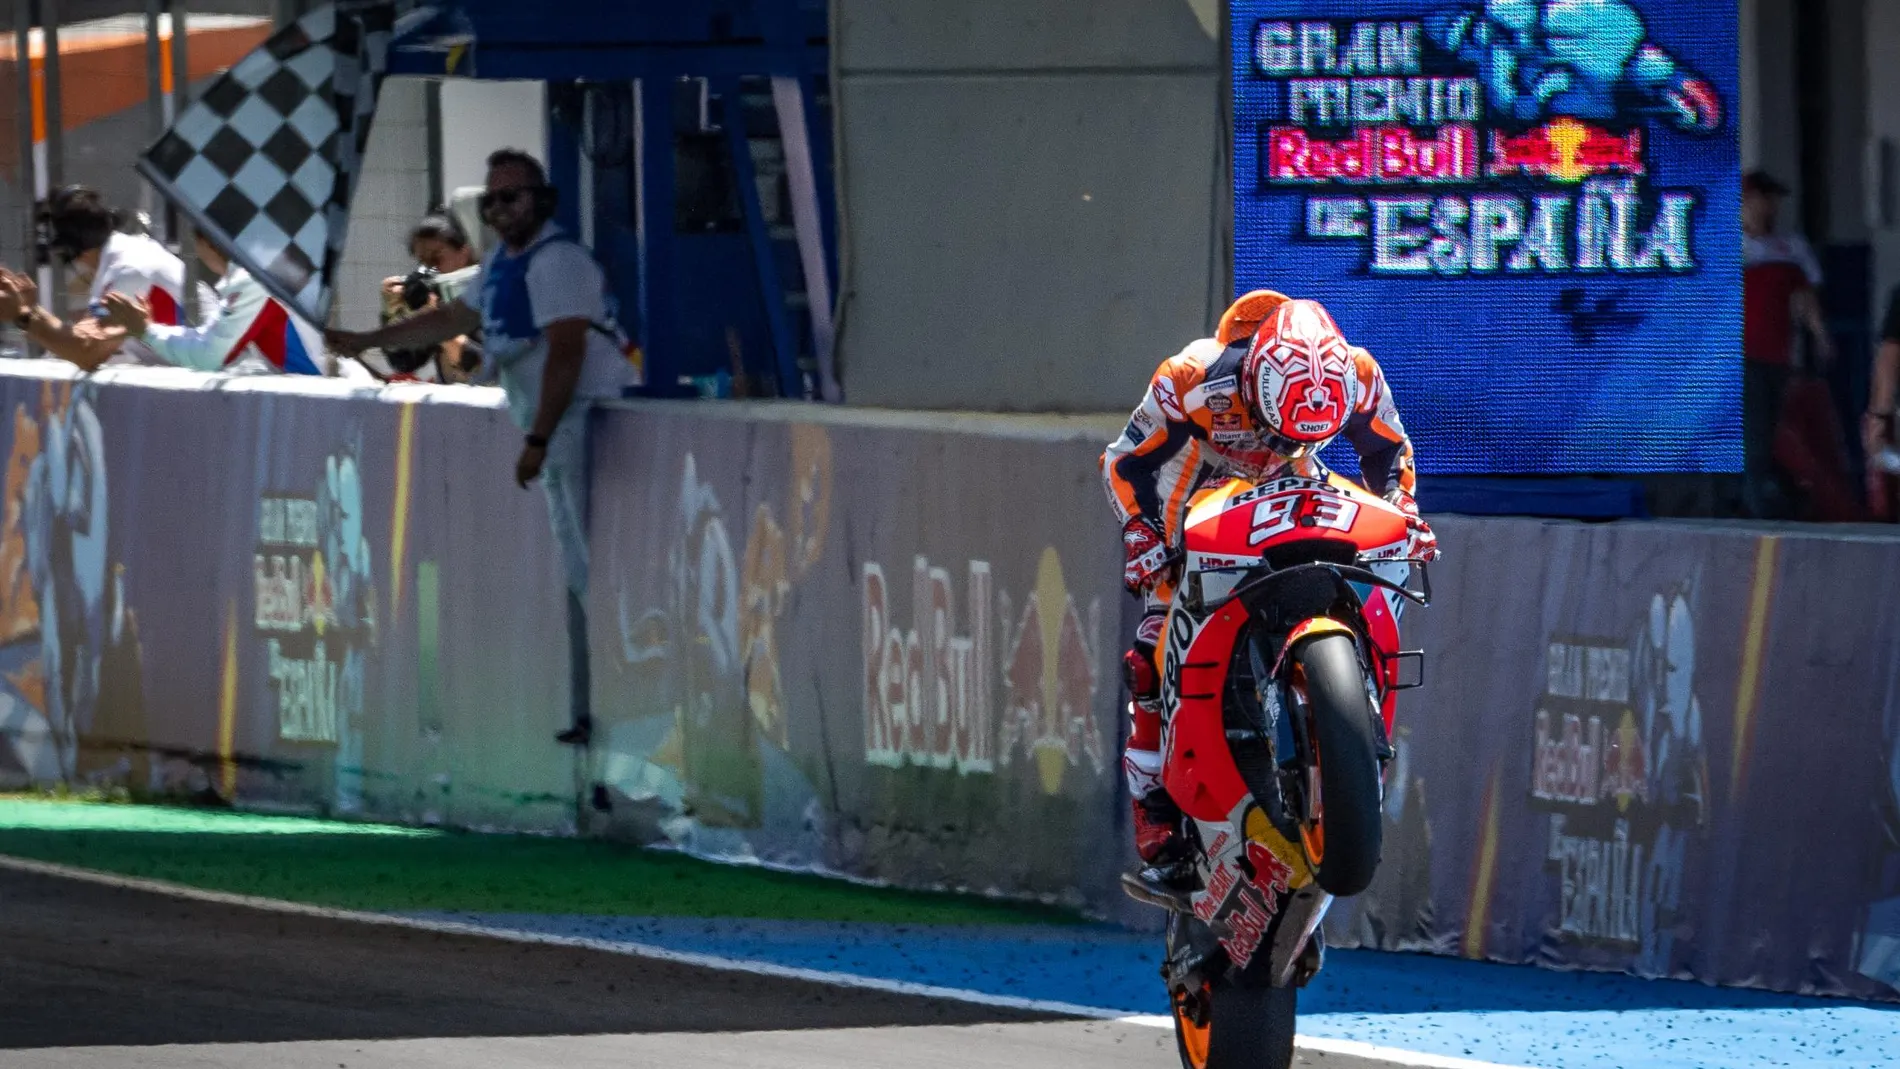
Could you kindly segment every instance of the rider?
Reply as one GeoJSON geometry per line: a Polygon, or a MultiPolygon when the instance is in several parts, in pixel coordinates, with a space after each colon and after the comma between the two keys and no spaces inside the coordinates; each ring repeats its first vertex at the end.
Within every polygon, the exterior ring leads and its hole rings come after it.
{"type": "Polygon", "coordinates": [[[1175,571],[1186,500],[1210,478],[1236,476],[1259,480],[1286,473],[1324,478],[1326,470],[1316,454],[1342,432],[1358,454],[1365,485],[1410,517],[1414,541],[1411,556],[1436,557],[1436,541],[1415,505],[1413,452],[1380,366],[1366,350],[1349,345],[1322,304],[1260,289],[1242,296],[1224,313],[1214,338],[1196,340],[1160,366],[1121,437],[1108,447],[1100,461],[1110,503],[1123,527],[1126,587],[1144,600],[1145,611],[1123,663],[1134,727],[1124,753],[1124,772],[1132,798],[1137,851],[1143,862],[1165,872],[1185,860],[1176,848],[1180,811],[1162,785],[1162,716],[1155,653],[1177,577],[1175,571]]]}

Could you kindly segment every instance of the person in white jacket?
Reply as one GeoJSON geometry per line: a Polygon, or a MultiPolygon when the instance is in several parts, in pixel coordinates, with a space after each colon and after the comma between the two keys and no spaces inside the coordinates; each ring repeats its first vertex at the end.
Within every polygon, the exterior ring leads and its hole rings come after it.
{"type": "Polygon", "coordinates": [[[102,323],[90,313],[108,292],[137,296],[147,304],[153,322],[174,324],[184,322],[185,267],[180,259],[145,233],[125,232],[133,216],[107,205],[96,189],[72,184],[56,190],[39,207],[38,219],[44,263],[56,257],[86,289],[87,307],[64,320],[38,304],[38,288],[29,271],[16,272],[0,269],[0,319],[13,322],[26,336],[50,353],[89,371],[102,366],[160,362],[149,348],[102,323]]]}
{"type": "Polygon", "coordinates": [[[244,269],[233,263],[201,235],[195,244],[202,263],[222,276],[216,286],[218,302],[198,327],[155,322],[145,301],[125,293],[113,292],[104,295],[105,323],[125,330],[128,337],[139,340],[168,364],[204,371],[322,375],[336,373],[324,347],[321,332],[275,298],[244,269]]]}

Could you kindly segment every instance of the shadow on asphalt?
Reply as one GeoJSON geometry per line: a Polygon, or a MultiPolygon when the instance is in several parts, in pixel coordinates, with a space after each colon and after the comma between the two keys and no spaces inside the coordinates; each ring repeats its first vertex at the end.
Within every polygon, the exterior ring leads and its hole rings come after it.
{"type": "Polygon", "coordinates": [[[0,1049],[311,1040],[741,1031],[1052,1020],[1056,1017],[675,965],[602,952],[452,936],[227,907],[67,880],[0,871],[0,1049]]]}

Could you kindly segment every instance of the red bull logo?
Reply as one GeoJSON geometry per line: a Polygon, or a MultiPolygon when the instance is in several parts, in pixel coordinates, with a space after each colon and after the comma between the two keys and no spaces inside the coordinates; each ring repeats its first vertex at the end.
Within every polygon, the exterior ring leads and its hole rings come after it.
{"type": "Polygon", "coordinates": [[[1292,868],[1276,856],[1267,846],[1255,841],[1250,841],[1245,844],[1246,857],[1254,870],[1254,885],[1267,895],[1289,892],[1294,874],[1292,868]]]}
{"type": "Polygon", "coordinates": [[[1020,754],[1033,760],[1046,795],[1060,792],[1066,768],[1086,761],[1097,771],[1104,767],[1107,757],[1103,737],[1092,715],[1098,683],[1096,651],[1101,648],[1099,604],[1092,605],[1085,618],[1067,587],[1055,548],[1047,547],[1039,563],[1036,586],[1023,605],[1004,660],[1005,697],[1000,762],[1007,765],[1020,754]]]}
{"type": "Polygon", "coordinates": [[[1463,181],[1477,179],[1479,171],[1478,137],[1474,126],[1461,124],[1443,126],[1434,137],[1424,137],[1401,125],[1362,127],[1343,140],[1319,139],[1296,127],[1272,129],[1267,136],[1266,179],[1277,182],[1324,182],[1329,181],[1382,183],[1463,181]]]}
{"type": "Polygon", "coordinates": [[[1642,155],[1643,131],[1635,128],[1623,135],[1568,117],[1563,117],[1520,135],[1491,131],[1489,175],[1524,174],[1547,177],[1564,182],[1577,182],[1597,174],[1644,175],[1647,169],[1642,155]]]}

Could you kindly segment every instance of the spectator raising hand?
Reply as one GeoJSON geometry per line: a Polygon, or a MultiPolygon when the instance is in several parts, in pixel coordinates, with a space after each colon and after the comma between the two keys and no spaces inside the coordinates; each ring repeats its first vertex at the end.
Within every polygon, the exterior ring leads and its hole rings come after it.
{"type": "Polygon", "coordinates": [[[37,304],[38,291],[37,282],[29,276],[20,274],[0,266],[0,319],[15,320],[26,310],[37,304]]]}
{"type": "Polygon", "coordinates": [[[144,299],[115,292],[107,294],[104,299],[106,314],[102,318],[104,323],[124,329],[128,335],[136,337],[144,335],[151,323],[150,310],[144,299]]]}

